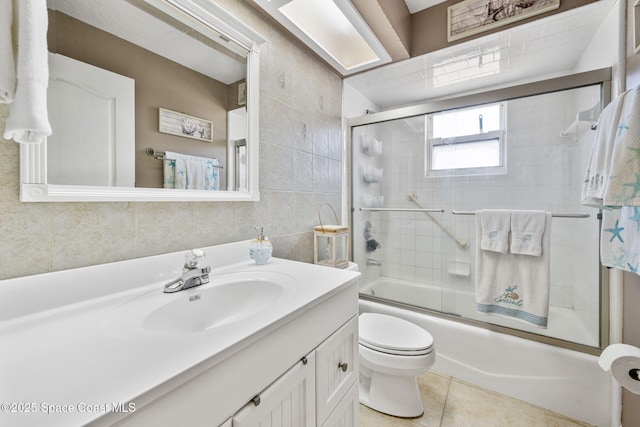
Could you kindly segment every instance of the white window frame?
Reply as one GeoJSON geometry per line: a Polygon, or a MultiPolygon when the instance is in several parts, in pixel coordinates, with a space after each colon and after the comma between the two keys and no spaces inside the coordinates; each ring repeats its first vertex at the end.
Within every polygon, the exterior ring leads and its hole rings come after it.
{"type": "MultiPolygon", "coordinates": [[[[425,177],[465,176],[474,175],[498,175],[507,173],[507,164],[506,123],[506,104],[500,101],[500,130],[460,136],[444,138],[433,138],[432,114],[426,115],[425,150],[425,177]],[[434,147],[444,145],[486,141],[498,139],[499,149],[499,164],[496,166],[486,166],[465,168],[433,169],[432,164],[434,147]]],[[[462,109],[467,109],[470,107],[463,107],[462,109]]]]}

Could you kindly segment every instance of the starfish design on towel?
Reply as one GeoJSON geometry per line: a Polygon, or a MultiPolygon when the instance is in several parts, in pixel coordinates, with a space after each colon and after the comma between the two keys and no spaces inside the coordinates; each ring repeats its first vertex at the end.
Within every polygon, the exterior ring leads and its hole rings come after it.
{"type": "Polygon", "coordinates": [[[634,213],[632,216],[628,217],[628,219],[637,223],[637,231],[640,232],[640,209],[636,207],[633,208],[634,213]]]}
{"type": "Polygon", "coordinates": [[[626,254],[622,254],[622,255],[616,257],[612,257],[612,267],[617,267],[624,268],[624,267],[623,263],[626,258],[626,254]]]}
{"type": "Polygon", "coordinates": [[[637,263],[635,267],[634,267],[629,263],[627,263],[627,266],[630,272],[637,274],[638,273],[638,269],[639,265],[637,263]]]}
{"type": "Polygon", "coordinates": [[[628,130],[629,128],[629,127],[626,123],[628,122],[628,118],[630,117],[627,116],[618,127],[618,137],[621,135],[624,130],[628,130]]]}
{"type": "Polygon", "coordinates": [[[640,175],[635,173],[636,177],[636,181],[633,183],[622,184],[626,187],[631,187],[633,191],[632,195],[628,197],[630,199],[635,198],[640,190],[640,175]]]}
{"type": "Polygon", "coordinates": [[[614,228],[605,228],[604,231],[612,233],[612,238],[608,241],[611,242],[616,238],[617,238],[619,239],[621,243],[624,243],[624,240],[622,238],[620,233],[624,230],[624,227],[619,227],[619,220],[616,220],[614,228]]]}

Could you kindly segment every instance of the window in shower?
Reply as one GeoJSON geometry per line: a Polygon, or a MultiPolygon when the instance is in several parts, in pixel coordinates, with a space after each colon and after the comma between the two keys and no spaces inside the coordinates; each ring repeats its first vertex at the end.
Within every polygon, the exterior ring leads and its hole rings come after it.
{"type": "Polygon", "coordinates": [[[505,136],[505,108],[503,103],[494,103],[485,105],[456,109],[426,115],[427,127],[426,160],[424,165],[427,165],[426,176],[472,175],[505,173],[506,169],[505,158],[506,145],[505,136]]]}

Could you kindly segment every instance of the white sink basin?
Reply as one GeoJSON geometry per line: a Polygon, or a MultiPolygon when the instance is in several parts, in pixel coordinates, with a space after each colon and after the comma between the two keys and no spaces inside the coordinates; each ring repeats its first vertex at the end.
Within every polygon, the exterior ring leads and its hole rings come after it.
{"type": "Polygon", "coordinates": [[[120,305],[109,322],[108,329],[116,333],[126,331],[154,335],[178,335],[204,332],[238,323],[277,307],[278,303],[297,289],[297,281],[286,274],[270,272],[241,272],[224,274],[218,276],[212,275],[210,283],[174,293],[164,293],[162,287],[134,298],[120,305]]]}

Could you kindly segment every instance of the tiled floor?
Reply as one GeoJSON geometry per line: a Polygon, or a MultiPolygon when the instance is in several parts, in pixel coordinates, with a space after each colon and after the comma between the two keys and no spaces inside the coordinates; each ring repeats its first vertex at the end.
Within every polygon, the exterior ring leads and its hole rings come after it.
{"type": "Polygon", "coordinates": [[[589,425],[565,417],[556,413],[534,406],[513,398],[493,392],[447,376],[430,372],[418,378],[421,395],[425,410],[421,417],[409,419],[398,418],[381,414],[360,404],[360,427],[519,427],[583,427],[589,425]]]}

